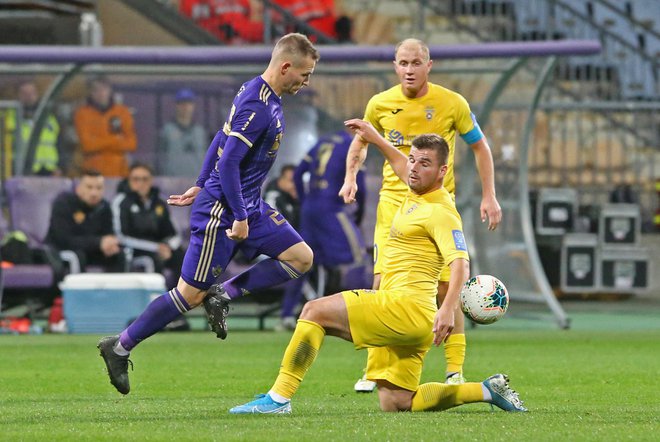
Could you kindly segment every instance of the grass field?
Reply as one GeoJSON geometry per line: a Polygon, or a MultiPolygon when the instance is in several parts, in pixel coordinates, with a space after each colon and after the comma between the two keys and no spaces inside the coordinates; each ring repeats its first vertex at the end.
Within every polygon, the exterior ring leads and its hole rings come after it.
{"type": "MultiPolygon", "coordinates": [[[[293,402],[293,416],[229,416],[228,408],[251,399],[253,394],[267,391],[275,377],[289,333],[235,331],[222,343],[207,332],[161,333],[143,344],[132,355],[136,370],[131,373],[132,392],[124,398],[109,384],[102,361],[95,347],[99,335],[0,336],[0,440],[27,440],[245,440],[429,441],[433,440],[516,441],[583,441],[658,440],[660,429],[660,329],[651,312],[642,322],[637,316],[622,319],[624,324],[651,322],[651,327],[617,327],[618,318],[604,314],[578,315],[574,323],[595,325],[562,332],[548,325],[530,328],[525,319],[512,320],[470,331],[466,373],[470,380],[480,380],[496,372],[509,373],[512,386],[519,392],[531,412],[524,414],[506,413],[483,404],[468,405],[440,413],[410,413],[390,414],[379,412],[376,395],[354,393],[351,389],[363,366],[367,353],[354,351],[351,345],[329,337],[293,402]]],[[[432,349],[425,366],[423,381],[438,380],[445,369],[441,349],[432,349]]]]}

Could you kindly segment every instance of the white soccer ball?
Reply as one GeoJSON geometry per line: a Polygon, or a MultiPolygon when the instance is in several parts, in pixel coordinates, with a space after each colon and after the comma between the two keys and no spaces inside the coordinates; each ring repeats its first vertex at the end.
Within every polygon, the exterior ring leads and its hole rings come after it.
{"type": "Polygon", "coordinates": [[[509,304],[509,298],[507,290],[504,284],[496,277],[489,275],[478,275],[469,279],[464,285],[460,295],[460,301],[462,310],[467,317],[478,324],[490,324],[499,320],[507,311],[509,304]]]}

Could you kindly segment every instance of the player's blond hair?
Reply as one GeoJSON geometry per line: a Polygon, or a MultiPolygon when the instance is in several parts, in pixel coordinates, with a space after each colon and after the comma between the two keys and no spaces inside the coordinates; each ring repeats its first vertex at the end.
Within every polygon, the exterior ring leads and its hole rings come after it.
{"type": "Polygon", "coordinates": [[[399,42],[395,47],[394,56],[395,54],[395,61],[399,50],[403,46],[410,46],[417,45],[422,52],[425,61],[430,61],[430,52],[429,48],[427,44],[421,40],[414,38],[408,38],[399,42]]]}
{"type": "Polygon", "coordinates": [[[449,155],[449,148],[445,139],[437,134],[423,134],[416,137],[412,140],[412,146],[420,150],[426,149],[435,151],[438,161],[441,166],[447,164],[449,155]]]}
{"type": "Polygon", "coordinates": [[[312,43],[305,35],[298,33],[289,33],[280,38],[273,49],[271,60],[276,61],[280,61],[284,58],[291,57],[292,60],[297,62],[311,57],[314,61],[318,61],[320,57],[319,53],[312,43]]]}

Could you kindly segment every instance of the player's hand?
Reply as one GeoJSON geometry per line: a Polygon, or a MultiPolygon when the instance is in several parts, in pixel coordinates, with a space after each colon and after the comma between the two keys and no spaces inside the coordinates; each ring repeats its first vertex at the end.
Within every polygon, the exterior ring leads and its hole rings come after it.
{"type": "Polygon", "coordinates": [[[362,142],[376,144],[379,139],[380,135],[373,126],[369,122],[359,119],[351,119],[344,122],[345,126],[353,131],[362,138],[362,142]]]}
{"type": "Polygon", "coordinates": [[[438,346],[444,343],[454,329],[454,310],[444,303],[436,313],[433,326],[434,340],[434,345],[438,346]]]}
{"type": "Polygon", "coordinates": [[[495,196],[486,196],[482,199],[480,207],[481,219],[482,223],[488,219],[488,229],[492,231],[495,230],[501,221],[502,217],[502,211],[500,206],[495,196]]]}
{"type": "Polygon", "coordinates": [[[338,194],[338,196],[342,197],[345,204],[349,204],[355,202],[355,197],[357,193],[358,189],[357,183],[354,181],[350,182],[345,180],[338,194]]]}
{"type": "Polygon", "coordinates": [[[235,219],[233,223],[231,229],[226,229],[226,234],[229,239],[239,242],[245,240],[248,236],[249,230],[248,223],[247,219],[239,221],[235,219]]]}
{"type": "Polygon", "coordinates": [[[177,206],[187,206],[193,203],[196,197],[202,189],[198,186],[194,186],[189,188],[186,192],[180,195],[170,195],[166,202],[170,205],[177,206]]]}

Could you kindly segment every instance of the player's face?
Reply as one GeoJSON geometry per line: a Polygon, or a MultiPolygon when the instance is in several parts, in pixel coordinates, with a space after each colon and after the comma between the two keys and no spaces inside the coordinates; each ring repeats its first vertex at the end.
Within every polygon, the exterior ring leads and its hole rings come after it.
{"type": "Polygon", "coordinates": [[[83,176],[78,184],[76,188],[76,193],[81,200],[89,206],[93,207],[99,204],[103,198],[104,184],[104,180],[102,176],[83,176]]]}
{"type": "Polygon", "coordinates": [[[316,62],[312,57],[307,57],[292,63],[288,62],[283,65],[283,70],[284,76],[282,88],[282,93],[294,95],[304,87],[309,85],[310,78],[314,70],[316,62]]]}
{"type": "Polygon", "coordinates": [[[394,63],[396,73],[399,79],[403,92],[407,97],[412,98],[424,95],[428,88],[427,83],[432,64],[432,61],[427,58],[421,47],[417,44],[403,44],[397,51],[394,63]]]}
{"type": "Polygon", "coordinates": [[[435,151],[431,149],[424,149],[420,150],[413,146],[408,157],[407,169],[408,173],[408,185],[413,192],[421,195],[436,190],[441,187],[443,178],[447,170],[447,165],[440,165],[435,151]]]}
{"type": "Polygon", "coordinates": [[[135,192],[140,196],[144,198],[148,196],[150,192],[152,184],[152,176],[150,172],[146,169],[141,167],[137,167],[129,173],[128,181],[130,189],[135,192]]]}

